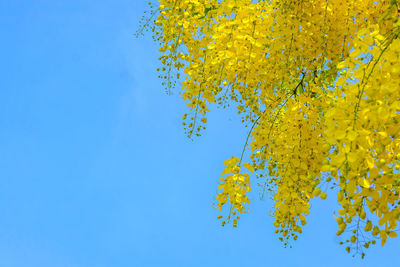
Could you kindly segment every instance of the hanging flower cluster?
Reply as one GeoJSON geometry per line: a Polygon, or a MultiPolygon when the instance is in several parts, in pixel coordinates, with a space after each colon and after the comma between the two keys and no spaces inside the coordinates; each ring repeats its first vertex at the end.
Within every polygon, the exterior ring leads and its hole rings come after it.
{"type": "Polygon", "coordinates": [[[244,149],[248,151],[247,163],[235,157],[226,161],[217,198],[219,211],[229,205],[223,224],[232,220],[235,227],[240,214],[246,212],[246,205],[250,203],[246,193],[250,191],[250,173],[254,171],[257,178],[262,179],[263,191],[269,192],[275,203],[272,214],[275,219],[276,232],[286,246],[292,238],[296,240],[306,222],[311,199],[317,197],[325,199],[328,193],[335,195],[340,206],[336,220],[338,224],[337,235],[348,234],[346,249],[364,255],[363,249],[379,240],[383,246],[388,237],[395,237],[397,225],[400,219],[400,42],[400,2],[393,0],[305,0],[301,1],[287,0],[160,0],[159,12],[153,26],[156,41],[160,42],[161,62],[160,76],[168,90],[173,88],[177,80],[181,80],[181,94],[189,109],[182,119],[188,136],[199,135],[204,128],[210,105],[236,105],[243,122],[252,127],[244,149]]]}

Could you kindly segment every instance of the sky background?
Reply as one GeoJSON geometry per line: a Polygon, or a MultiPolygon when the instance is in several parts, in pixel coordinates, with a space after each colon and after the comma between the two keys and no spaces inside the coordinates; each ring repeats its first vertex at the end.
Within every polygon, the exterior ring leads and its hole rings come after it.
{"type": "Polygon", "coordinates": [[[178,94],[167,96],[157,76],[159,49],[149,35],[139,39],[133,37],[148,1],[136,0],[90,1],[62,0],[0,0],[0,229],[0,267],[31,267],[170,266],[372,266],[397,266],[400,243],[399,238],[389,240],[383,249],[378,245],[368,250],[365,260],[354,258],[347,254],[335,234],[337,227],[333,214],[336,207],[334,194],[328,195],[328,199],[314,201],[307,225],[292,249],[285,249],[274,233],[273,219],[268,215],[272,205],[271,201],[259,199],[257,187],[252,187],[250,213],[243,216],[237,228],[222,227],[216,217],[219,213],[211,207],[214,202],[219,175],[223,169],[223,160],[240,154],[247,133],[232,110],[213,109],[208,119],[208,127],[202,136],[192,141],[185,137],[181,122],[185,107],[178,94]]]}

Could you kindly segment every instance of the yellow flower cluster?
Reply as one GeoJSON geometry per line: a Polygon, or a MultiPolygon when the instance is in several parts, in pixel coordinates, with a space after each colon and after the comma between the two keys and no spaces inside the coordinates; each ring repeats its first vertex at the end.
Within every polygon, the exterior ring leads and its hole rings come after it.
{"type": "MultiPolygon", "coordinates": [[[[223,190],[217,197],[218,205],[219,210],[221,211],[224,205],[229,201],[231,206],[230,211],[228,216],[228,220],[230,220],[232,216],[235,216],[237,211],[240,213],[246,212],[244,209],[244,203],[250,204],[250,201],[246,195],[246,193],[250,192],[250,175],[247,173],[240,173],[239,159],[237,157],[233,157],[230,159],[225,161],[224,163],[226,166],[221,176],[220,181],[223,182],[219,185],[218,189],[223,190]]],[[[233,217],[233,224],[236,228],[237,221],[241,217],[237,216],[237,218],[233,217]]],[[[252,171],[252,167],[248,163],[247,167],[252,171]]],[[[223,221],[221,225],[225,225],[226,221],[223,221]]],[[[246,166],[246,163],[242,165],[246,166]]]]}
{"type": "Polygon", "coordinates": [[[199,135],[205,124],[209,105],[215,103],[222,106],[235,104],[244,122],[252,126],[245,148],[249,148],[250,164],[234,157],[226,161],[217,198],[220,211],[227,202],[231,205],[228,218],[245,211],[244,204],[250,202],[245,193],[250,192],[250,174],[241,171],[242,165],[265,181],[263,190],[269,190],[275,203],[272,212],[280,239],[286,244],[301,232],[310,208],[310,200],[315,197],[326,198],[328,189],[334,191],[341,206],[337,220],[339,229],[337,235],[350,231],[347,250],[355,249],[363,255],[361,244],[366,248],[379,237],[383,246],[388,237],[394,237],[400,214],[400,162],[400,2],[393,0],[306,0],[302,1],[286,0],[275,1],[227,0],[160,0],[159,16],[155,22],[155,38],[161,45],[162,78],[168,88],[172,88],[175,76],[178,80],[182,71],[182,97],[186,101],[190,114],[183,117],[188,136],[199,135]]]}

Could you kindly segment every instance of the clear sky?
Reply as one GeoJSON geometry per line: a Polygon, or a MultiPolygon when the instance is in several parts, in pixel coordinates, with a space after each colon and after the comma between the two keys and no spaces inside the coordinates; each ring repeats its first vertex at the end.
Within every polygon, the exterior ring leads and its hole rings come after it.
{"type": "Polygon", "coordinates": [[[314,201],[307,226],[292,249],[284,249],[274,233],[272,218],[268,215],[272,204],[269,200],[260,201],[255,185],[251,197],[250,213],[243,216],[237,228],[221,227],[212,206],[224,160],[241,152],[246,132],[233,112],[214,109],[209,118],[208,128],[204,135],[191,141],[185,137],[181,122],[185,107],[177,93],[167,97],[157,77],[158,51],[150,36],[139,39],[133,37],[143,12],[147,7],[147,1],[137,0],[45,0],[0,0],[0,267],[37,267],[163,266],[184,267],[201,266],[399,266],[398,256],[400,245],[399,239],[390,239],[384,248],[376,246],[369,250],[364,261],[346,253],[335,234],[337,227],[332,214],[336,207],[334,195],[328,195],[328,199],[314,201]]]}

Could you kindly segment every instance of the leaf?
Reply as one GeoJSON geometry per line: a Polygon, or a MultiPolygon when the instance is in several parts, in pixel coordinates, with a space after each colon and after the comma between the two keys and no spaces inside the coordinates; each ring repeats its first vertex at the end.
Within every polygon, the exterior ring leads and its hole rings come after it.
{"type": "Polygon", "coordinates": [[[389,237],[393,238],[397,237],[397,233],[393,231],[390,231],[388,234],[389,237]]]}
{"type": "Polygon", "coordinates": [[[358,179],[358,184],[361,186],[365,188],[369,188],[371,186],[368,180],[367,179],[363,179],[362,178],[358,179]]]}
{"type": "Polygon", "coordinates": [[[386,238],[382,238],[381,241],[381,246],[383,247],[385,244],[387,240],[387,236],[386,238]]]}
{"type": "Polygon", "coordinates": [[[341,139],[345,138],[346,134],[347,133],[343,130],[340,130],[340,129],[336,131],[335,134],[336,139],[341,140],[341,139]]]}
{"type": "Polygon", "coordinates": [[[338,70],[339,69],[342,69],[346,67],[347,67],[347,62],[345,61],[342,62],[337,65],[338,70]]]}
{"type": "Polygon", "coordinates": [[[243,163],[243,166],[247,169],[252,173],[254,172],[254,169],[252,165],[246,162],[247,163],[243,163]]]}
{"type": "Polygon", "coordinates": [[[367,164],[370,169],[373,169],[374,167],[374,160],[369,154],[366,158],[367,164]]]}

